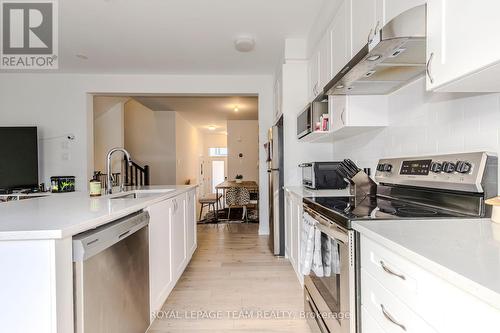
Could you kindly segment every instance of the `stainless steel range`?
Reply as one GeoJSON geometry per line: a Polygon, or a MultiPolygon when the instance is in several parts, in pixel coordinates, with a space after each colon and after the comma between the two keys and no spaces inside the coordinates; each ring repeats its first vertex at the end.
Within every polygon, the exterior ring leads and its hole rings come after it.
{"type": "Polygon", "coordinates": [[[359,309],[360,305],[359,270],[359,236],[352,228],[352,222],[360,220],[391,220],[420,219],[430,220],[490,217],[492,212],[485,205],[485,199],[497,196],[498,186],[498,163],[496,155],[483,152],[404,158],[381,159],[378,164],[375,179],[378,185],[371,181],[359,168],[349,161],[340,172],[351,184],[352,196],[346,197],[325,197],[307,198],[303,200],[305,221],[315,221],[316,235],[314,242],[319,249],[316,265],[331,265],[332,258],[338,258],[337,270],[329,269],[317,274],[312,269],[310,274],[305,276],[305,311],[313,331],[343,333],[360,332],[359,309]]]}

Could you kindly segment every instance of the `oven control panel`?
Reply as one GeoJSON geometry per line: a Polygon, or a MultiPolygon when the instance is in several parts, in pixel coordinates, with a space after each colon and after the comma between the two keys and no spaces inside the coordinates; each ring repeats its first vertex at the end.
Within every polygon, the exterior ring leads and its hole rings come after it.
{"type": "Polygon", "coordinates": [[[482,187],[481,183],[485,181],[497,182],[497,179],[492,179],[497,173],[498,168],[496,155],[484,152],[477,152],[473,153],[455,154],[415,157],[380,159],[376,169],[375,179],[380,183],[446,189],[464,191],[482,192],[482,187]]]}

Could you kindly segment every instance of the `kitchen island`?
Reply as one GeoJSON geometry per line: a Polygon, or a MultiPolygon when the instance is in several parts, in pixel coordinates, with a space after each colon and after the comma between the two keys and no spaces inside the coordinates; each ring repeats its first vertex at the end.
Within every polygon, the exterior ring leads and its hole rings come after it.
{"type": "Polygon", "coordinates": [[[1,330],[7,332],[67,333],[73,331],[73,260],[72,237],[82,232],[90,230],[142,210],[148,211],[150,215],[149,232],[150,311],[158,310],[166,299],[184,270],[196,248],[196,222],[195,218],[196,186],[149,186],[128,188],[123,192],[111,195],[92,198],[86,193],[70,193],[10,202],[0,204],[0,266],[2,270],[0,277],[0,316],[1,330]]]}

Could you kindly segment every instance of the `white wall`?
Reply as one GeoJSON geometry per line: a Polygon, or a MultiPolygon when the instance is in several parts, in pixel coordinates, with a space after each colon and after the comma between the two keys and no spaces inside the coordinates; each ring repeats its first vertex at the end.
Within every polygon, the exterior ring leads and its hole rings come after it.
{"type": "Polygon", "coordinates": [[[425,80],[422,78],[389,96],[389,126],[383,130],[367,133],[359,136],[334,143],[333,148],[335,159],[351,158],[362,167],[371,167],[373,172],[379,158],[476,151],[490,151],[500,154],[500,94],[431,93],[425,92],[425,80]]]}
{"type": "Polygon", "coordinates": [[[198,184],[199,180],[198,177],[200,157],[202,152],[203,146],[201,135],[197,129],[182,117],[181,113],[177,112],[175,117],[176,149],[176,184],[182,185],[189,179],[191,184],[198,184]]]}
{"type": "Polygon", "coordinates": [[[150,165],[150,179],[151,185],[167,185],[176,183],[176,117],[175,112],[169,112],[153,111],[136,101],[132,99],[126,103],[124,108],[125,118],[125,147],[131,155],[133,160],[141,166],[150,165]]]}
{"type": "MultiPolygon", "coordinates": [[[[273,84],[272,76],[264,75],[124,75],[72,74],[8,73],[0,73],[0,125],[37,125],[40,130],[41,179],[47,182],[52,175],[75,175],[77,179],[77,190],[87,190],[87,182],[93,171],[93,137],[92,94],[100,94],[129,96],[135,94],[232,94],[236,95],[255,94],[259,96],[259,147],[267,140],[267,130],[272,124],[273,84]],[[67,148],[62,148],[62,139],[48,140],[42,138],[58,137],[67,133],[73,133],[76,138],[67,148]],[[63,153],[67,153],[68,160],[63,160],[63,153]]],[[[260,234],[268,234],[268,203],[266,173],[265,167],[260,169],[260,194],[262,203],[260,213],[260,234]]],[[[265,165],[266,158],[264,149],[259,149],[260,165],[265,165]]]]}
{"type": "MultiPolygon", "coordinates": [[[[127,98],[119,97],[109,97],[99,96],[94,98],[93,104],[94,110],[94,170],[106,173],[106,156],[110,149],[117,147],[124,147],[124,104],[127,98]]],[[[112,172],[121,172],[122,160],[114,155],[112,163],[112,172]]]]}
{"type": "Polygon", "coordinates": [[[243,176],[244,180],[259,182],[259,160],[258,156],[259,150],[259,145],[258,138],[259,130],[258,121],[252,120],[231,120],[227,122],[227,125],[228,171],[228,179],[234,179],[238,174],[243,176]],[[241,159],[239,156],[240,153],[244,155],[241,159]]]}

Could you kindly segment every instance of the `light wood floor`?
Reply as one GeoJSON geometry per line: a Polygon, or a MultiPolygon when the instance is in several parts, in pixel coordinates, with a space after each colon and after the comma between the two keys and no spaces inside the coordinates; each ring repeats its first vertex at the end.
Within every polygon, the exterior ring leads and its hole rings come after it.
{"type": "Polygon", "coordinates": [[[165,304],[160,318],[156,319],[148,333],[179,332],[300,332],[310,333],[306,320],[299,318],[303,307],[303,298],[302,289],[289,262],[285,259],[275,258],[268,249],[267,237],[257,235],[258,225],[254,224],[198,225],[198,248],[192,260],[165,304]],[[205,318],[208,316],[220,316],[215,319],[205,318]],[[201,315],[192,312],[200,311],[201,315]]]}

